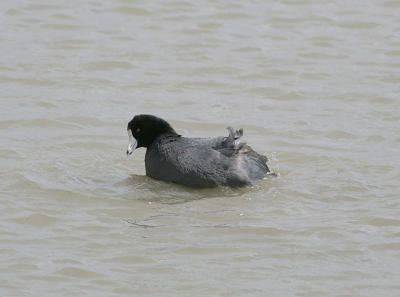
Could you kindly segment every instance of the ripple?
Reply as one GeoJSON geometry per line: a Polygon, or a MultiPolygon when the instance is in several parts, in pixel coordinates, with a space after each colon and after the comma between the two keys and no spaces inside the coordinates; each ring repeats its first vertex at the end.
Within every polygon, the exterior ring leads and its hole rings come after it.
{"type": "Polygon", "coordinates": [[[72,277],[77,278],[97,278],[102,276],[103,275],[96,272],[90,270],[78,268],[76,267],[65,267],[55,272],[55,273],[60,275],[72,277]]]}
{"type": "Polygon", "coordinates": [[[57,83],[56,82],[51,80],[46,79],[28,78],[19,77],[19,78],[1,75],[0,76],[0,82],[16,83],[17,84],[23,85],[42,86],[49,86],[47,87],[53,86],[57,83]]]}
{"type": "Polygon", "coordinates": [[[43,4],[30,4],[25,7],[26,10],[32,10],[30,11],[39,10],[41,11],[46,10],[64,10],[62,9],[66,7],[64,6],[59,5],[43,4]]]}
{"type": "Polygon", "coordinates": [[[400,6],[400,2],[398,0],[394,0],[392,1],[388,1],[382,2],[379,4],[385,7],[392,8],[396,8],[400,6]]]}
{"type": "MultiPolygon", "coordinates": [[[[0,158],[5,159],[20,159],[21,155],[16,151],[9,149],[0,149],[0,158]]],[[[0,122],[0,129],[2,126],[2,122],[0,122]]]]}
{"type": "Polygon", "coordinates": [[[380,244],[370,245],[369,248],[373,250],[380,251],[393,251],[398,252],[400,249],[400,243],[396,242],[394,243],[388,243],[380,244]]]}
{"type": "Polygon", "coordinates": [[[115,61],[99,61],[95,62],[92,62],[83,64],[83,68],[87,70],[94,71],[106,71],[118,69],[131,69],[133,68],[132,64],[128,63],[129,62],[115,61]]]}
{"type": "Polygon", "coordinates": [[[44,29],[52,30],[69,31],[76,31],[81,30],[86,28],[88,27],[80,25],[72,24],[64,24],[56,23],[53,23],[49,24],[45,24],[41,26],[44,29]]]}
{"type": "Polygon", "coordinates": [[[400,220],[398,219],[380,218],[372,218],[374,219],[370,219],[363,221],[361,221],[365,224],[373,226],[400,226],[400,220]]]}
{"type": "Polygon", "coordinates": [[[142,8],[130,6],[120,6],[122,7],[115,8],[114,11],[121,14],[131,15],[138,16],[148,16],[152,14],[147,10],[142,8]]]}
{"type": "Polygon", "coordinates": [[[155,261],[147,257],[130,255],[126,255],[128,256],[117,256],[104,260],[105,262],[118,263],[125,263],[144,264],[155,263],[155,261]]]}
{"type": "Polygon", "coordinates": [[[59,222],[60,220],[56,217],[38,213],[34,213],[27,216],[19,217],[20,218],[11,219],[11,222],[12,221],[19,224],[32,226],[41,227],[45,227],[53,225],[59,222]]]}
{"type": "Polygon", "coordinates": [[[326,135],[328,138],[335,139],[354,139],[356,136],[353,134],[340,130],[335,130],[330,132],[326,135]]]}
{"type": "Polygon", "coordinates": [[[352,22],[348,23],[341,24],[338,26],[348,29],[370,29],[375,28],[379,26],[380,25],[375,23],[369,22],[352,22]]]}

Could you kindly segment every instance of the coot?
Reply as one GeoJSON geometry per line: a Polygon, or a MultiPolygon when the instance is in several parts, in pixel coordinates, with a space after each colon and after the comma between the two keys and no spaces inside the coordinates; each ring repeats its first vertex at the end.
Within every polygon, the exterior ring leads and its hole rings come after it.
{"type": "Polygon", "coordinates": [[[238,130],[228,127],[229,135],[225,137],[203,138],[194,138],[184,137],[178,134],[167,121],[152,115],[143,114],[135,116],[128,124],[129,145],[126,154],[130,155],[136,148],[146,147],[145,161],[146,175],[156,179],[197,188],[207,188],[219,186],[239,187],[251,185],[255,181],[270,175],[274,175],[267,166],[267,157],[259,154],[246,144],[237,141],[243,134],[243,129],[238,130]]]}

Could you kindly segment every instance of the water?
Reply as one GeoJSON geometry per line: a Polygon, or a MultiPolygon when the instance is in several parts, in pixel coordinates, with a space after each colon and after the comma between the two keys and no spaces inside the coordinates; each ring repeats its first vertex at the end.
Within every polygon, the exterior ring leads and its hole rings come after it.
{"type": "Polygon", "coordinates": [[[400,296],[400,194],[399,135],[400,47],[399,1],[319,1],[142,1],[37,1],[1,1],[0,66],[0,223],[0,296],[400,296]],[[261,181],[251,188],[194,190],[153,180],[144,176],[144,150],[137,150],[129,160],[124,156],[127,143],[126,124],[136,113],[151,113],[165,118],[184,136],[212,136],[227,135],[226,126],[243,127],[246,140],[256,150],[269,156],[271,168],[279,173],[279,178],[261,181]]]}

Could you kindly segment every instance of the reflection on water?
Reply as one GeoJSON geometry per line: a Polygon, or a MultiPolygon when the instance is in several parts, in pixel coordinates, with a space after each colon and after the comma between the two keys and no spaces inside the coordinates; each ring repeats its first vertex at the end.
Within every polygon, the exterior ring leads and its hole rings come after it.
{"type": "Polygon", "coordinates": [[[400,173],[398,162],[400,55],[398,47],[398,1],[367,0],[362,3],[331,1],[223,2],[191,1],[71,1],[60,3],[38,0],[34,2],[1,1],[0,68],[0,207],[1,211],[0,238],[0,296],[267,296],[399,296],[398,284],[400,217],[398,200],[400,173]],[[268,156],[270,167],[280,176],[259,181],[252,187],[240,189],[221,188],[196,190],[147,178],[144,173],[144,150],[137,150],[129,160],[125,156],[127,123],[136,113],[151,113],[167,119],[181,135],[195,137],[226,135],[226,126],[244,129],[244,138],[255,150],[268,156]]]}
{"type": "Polygon", "coordinates": [[[207,189],[194,189],[184,186],[172,183],[168,183],[161,181],[155,180],[149,177],[141,175],[132,175],[131,177],[123,181],[120,185],[128,186],[127,195],[134,195],[134,198],[147,202],[154,202],[171,204],[189,202],[195,200],[212,198],[223,197],[233,197],[240,196],[254,190],[255,186],[246,188],[234,189],[226,187],[222,187],[207,189]]]}

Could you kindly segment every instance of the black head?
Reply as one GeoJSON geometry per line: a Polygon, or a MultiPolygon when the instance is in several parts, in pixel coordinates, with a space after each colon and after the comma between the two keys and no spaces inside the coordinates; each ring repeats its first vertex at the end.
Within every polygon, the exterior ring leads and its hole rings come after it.
{"type": "Polygon", "coordinates": [[[129,138],[130,142],[128,147],[127,154],[131,154],[135,148],[144,147],[148,147],[158,137],[163,134],[169,134],[178,135],[175,131],[170,125],[169,123],[162,119],[152,115],[140,114],[142,115],[136,115],[128,124],[127,128],[130,139],[129,138]]]}

